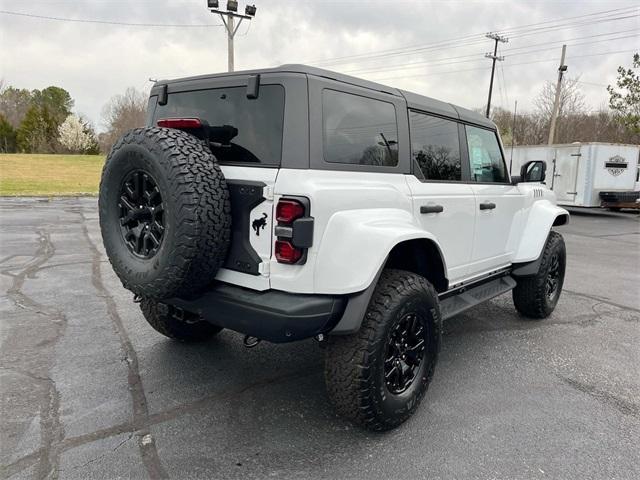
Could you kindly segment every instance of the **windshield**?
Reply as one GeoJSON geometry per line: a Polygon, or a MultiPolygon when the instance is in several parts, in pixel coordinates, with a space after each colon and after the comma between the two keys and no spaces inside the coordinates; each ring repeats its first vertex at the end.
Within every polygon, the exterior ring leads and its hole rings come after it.
{"type": "Polygon", "coordinates": [[[174,117],[196,117],[206,121],[212,126],[230,125],[238,129],[238,135],[233,138],[230,146],[214,146],[213,150],[219,162],[228,164],[239,163],[260,166],[280,166],[281,157],[284,111],[284,88],[280,85],[262,85],[257,99],[247,99],[246,94],[246,87],[232,87],[173,93],[169,94],[167,105],[157,105],[154,117],[154,124],[158,119],[174,117]]]}

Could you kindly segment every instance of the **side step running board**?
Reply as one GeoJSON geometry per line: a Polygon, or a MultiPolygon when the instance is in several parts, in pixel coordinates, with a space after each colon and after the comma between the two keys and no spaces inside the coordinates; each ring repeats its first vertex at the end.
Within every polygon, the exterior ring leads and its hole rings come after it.
{"type": "Polygon", "coordinates": [[[440,305],[441,313],[443,320],[450,318],[462,312],[488,300],[511,290],[516,286],[516,282],[511,276],[504,276],[471,288],[463,292],[441,300],[440,305]]]}

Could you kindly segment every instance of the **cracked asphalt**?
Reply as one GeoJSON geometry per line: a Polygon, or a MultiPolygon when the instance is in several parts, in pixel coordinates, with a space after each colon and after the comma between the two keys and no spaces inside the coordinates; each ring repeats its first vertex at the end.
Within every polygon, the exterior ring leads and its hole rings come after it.
{"type": "Polygon", "coordinates": [[[153,332],[111,270],[101,245],[95,198],[0,199],[0,391],[0,474],[2,478],[177,478],[290,478],[335,479],[495,478],[640,479],[640,223],[636,214],[574,214],[570,225],[561,227],[568,248],[568,269],[564,292],[553,316],[542,322],[523,321],[516,313],[507,294],[447,322],[441,355],[432,385],[418,413],[399,429],[382,435],[365,432],[336,417],[328,403],[323,384],[322,352],[313,340],[280,346],[264,343],[251,350],[243,349],[240,335],[228,331],[204,345],[182,345],[153,332]]]}

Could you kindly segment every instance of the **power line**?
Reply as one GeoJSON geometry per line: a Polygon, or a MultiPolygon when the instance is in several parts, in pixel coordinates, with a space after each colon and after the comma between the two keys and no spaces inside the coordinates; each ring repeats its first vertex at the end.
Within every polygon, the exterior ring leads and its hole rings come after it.
{"type": "MultiPolygon", "coordinates": [[[[502,79],[502,84],[503,84],[506,102],[506,108],[509,108],[510,104],[509,96],[508,94],[507,83],[505,78],[503,65],[501,62],[500,67],[500,71],[502,79]]],[[[500,50],[500,53],[502,53],[502,50],[500,50]]]]}
{"type": "MultiPolygon", "coordinates": [[[[417,49],[401,51],[394,53],[383,53],[367,54],[367,58],[329,62],[322,64],[315,63],[316,65],[323,66],[331,66],[343,63],[355,63],[373,61],[388,57],[396,57],[421,53],[425,53],[433,51],[439,51],[442,49],[456,49],[480,44],[484,43],[484,39],[476,39],[478,40],[455,41],[444,43],[434,44],[417,49]]],[[[567,28],[575,26],[582,26],[582,24],[567,24],[560,27],[567,28]]],[[[624,17],[624,19],[640,16],[638,15],[633,15],[635,16],[624,17]]],[[[610,19],[607,21],[619,20],[622,18],[617,18],[615,19],[610,19]]],[[[527,35],[519,35],[514,38],[520,38],[527,35]]],[[[543,32],[531,32],[537,34],[543,32]]],[[[367,68],[373,68],[371,66],[367,68]]],[[[528,47],[520,47],[524,48],[528,47]]]]}
{"type": "Polygon", "coordinates": [[[560,19],[553,20],[549,20],[541,22],[526,25],[522,25],[518,27],[504,29],[498,30],[504,34],[512,34],[514,29],[521,29],[521,28],[538,26],[549,23],[554,23],[554,22],[581,18],[593,16],[602,16],[600,15],[609,16],[607,14],[618,14],[623,11],[630,11],[637,10],[637,7],[625,7],[597,12],[593,12],[589,14],[585,14],[571,17],[564,17],[560,19]]]}
{"type": "Polygon", "coordinates": [[[125,26],[146,27],[165,27],[194,28],[215,27],[224,26],[221,24],[166,24],[144,23],[134,23],[102,20],[90,19],[78,19],[39,15],[19,12],[0,10],[0,14],[17,16],[40,19],[55,21],[80,23],[101,24],[125,26]]]}
{"type": "MultiPolygon", "coordinates": [[[[597,34],[589,35],[581,37],[575,37],[567,39],[544,42],[535,44],[531,44],[521,47],[510,48],[502,50],[502,52],[511,52],[517,50],[525,49],[537,46],[556,44],[563,44],[570,41],[601,37],[603,36],[618,35],[625,33],[635,32],[636,34],[630,36],[637,36],[638,28],[632,28],[634,29],[623,30],[619,30],[612,32],[597,34]]],[[[586,42],[589,43],[598,43],[596,42],[586,42]]],[[[608,40],[602,40],[607,42],[608,40]]],[[[628,38],[626,37],[620,37],[623,38],[628,38]]]]}
{"type": "MultiPolygon", "coordinates": [[[[604,15],[605,17],[610,15],[614,12],[627,11],[632,11],[636,9],[635,7],[626,7],[624,8],[609,10],[571,17],[524,25],[518,27],[514,27],[506,29],[499,29],[498,32],[511,34],[526,27],[536,26],[548,23],[581,18],[589,16],[599,16],[604,15]]],[[[484,32],[450,39],[428,44],[421,44],[378,51],[375,55],[380,54],[384,54],[392,52],[398,52],[410,49],[420,50],[424,47],[432,46],[437,47],[445,43],[454,43],[471,38],[479,37],[479,42],[483,42],[484,32]]],[[[309,63],[324,63],[328,61],[370,56],[373,54],[358,54],[313,61],[309,63]]]]}
{"type": "MultiPolygon", "coordinates": [[[[371,81],[378,82],[386,80],[399,79],[434,76],[473,71],[486,70],[486,67],[475,68],[456,70],[451,70],[443,72],[433,72],[422,74],[418,74],[397,76],[371,79],[371,81]]],[[[610,55],[624,53],[637,52],[637,49],[631,49],[629,50],[621,50],[609,52],[602,52],[593,54],[581,55],[575,55],[570,57],[571,59],[582,58],[606,55],[610,55]]],[[[560,58],[554,58],[552,59],[538,60],[508,64],[504,65],[504,68],[508,68],[516,66],[526,65],[540,63],[557,62],[560,58]]]]}
{"type": "MultiPolygon", "coordinates": [[[[406,55],[419,52],[443,48],[450,46],[456,47],[482,43],[484,42],[484,32],[425,44],[419,44],[391,49],[384,50],[380,50],[374,53],[366,53],[321,59],[305,62],[318,65],[323,64],[327,64],[346,63],[350,61],[365,61],[371,59],[389,56],[406,55]]],[[[599,22],[600,19],[609,21],[618,20],[623,18],[607,18],[610,17],[637,11],[637,7],[624,7],[626,8],[615,9],[559,19],[496,30],[501,33],[507,33],[511,35],[517,33],[520,35],[534,29],[528,28],[554,22],[554,23],[594,16],[600,17],[589,20],[599,22]]],[[[576,22],[561,23],[557,25],[550,25],[539,28],[548,29],[584,25],[584,20],[576,22]]],[[[626,18],[630,18],[638,15],[632,15],[626,18]]]]}
{"type": "Polygon", "coordinates": [[[535,35],[542,33],[547,33],[561,29],[568,28],[579,27],[596,24],[600,24],[615,21],[623,20],[632,18],[636,18],[640,15],[636,14],[631,15],[626,15],[609,18],[602,18],[590,20],[589,21],[544,27],[540,29],[535,29],[515,34],[510,38],[521,38],[526,36],[535,35]]]}
{"type": "MultiPolygon", "coordinates": [[[[340,71],[343,73],[351,74],[372,73],[419,68],[429,65],[439,66],[444,65],[473,62],[472,58],[476,58],[485,52],[476,52],[476,53],[450,57],[443,57],[435,59],[391,65],[380,67],[367,67],[350,70],[340,71]]],[[[561,44],[565,43],[569,46],[575,46],[588,45],[605,42],[610,42],[630,38],[639,37],[640,33],[635,33],[631,35],[626,35],[586,42],[574,43],[566,43],[572,40],[586,39],[608,35],[617,35],[627,32],[637,32],[636,29],[582,37],[576,37],[572,39],[539,43],[517,48],[501,49],[501,54],[518,50],[528,49],[536,46],[561,44]]],[[[543,49],[527,50],[506,55],[506,58],[510,58],[530,55],[536,53],[549,51],[555,48],[541,48],[543,49]]]]}

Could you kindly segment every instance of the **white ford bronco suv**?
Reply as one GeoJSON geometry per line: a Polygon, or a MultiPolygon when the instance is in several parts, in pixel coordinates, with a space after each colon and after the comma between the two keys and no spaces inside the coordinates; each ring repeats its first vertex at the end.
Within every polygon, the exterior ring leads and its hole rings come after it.
{"type": "Polygon", "coordinates": [[[106,253],[123,286],[133,292],[149,325],[164,335],[183,341],[204,341],[224,328],[243,333],[246,347],[264,340],[279,343],[315,338],[326,347],[325,377],[329,397],[340,414],[372,430],[389,430],[406,420],[418,407],[433,376],[441,341],[442,321],[511,289],[515,306],[522,317],[540,319],[549,316],[557,304],[563,284],[566,256],[563,238],[551,228],[569,222],[568,212],[556,205],[554,194],[544,186],[545,163],[532,161],[523,166],[520,177],[510,177],[495,124],[477,113],[434,99],[333,72],[300,65],[287,65],[271,69],[200,76],[155,83],[150,96],[147,127],[129,131],[113,146],[103,170],[99,201],[100,223],[106,253]]]}

